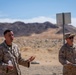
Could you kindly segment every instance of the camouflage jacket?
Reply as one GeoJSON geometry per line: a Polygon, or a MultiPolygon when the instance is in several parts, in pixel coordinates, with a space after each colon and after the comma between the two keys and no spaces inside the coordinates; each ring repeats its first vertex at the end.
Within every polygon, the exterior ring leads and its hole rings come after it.
{"type": "Polygon", "coordinates": [[[26,60],[22,59],[21,54],[20,54],[18,46],[15,44],[13,42],[11,47],[7,46],[7,43],[6,45],[5,40],[0,46],[0,75],[21,75],[21,70],[20,72],[19,64],[24,66],[29,67],[30,65],[30,63],[26,60]],[[13,70],[8,70],[7,65],[8,65],[8,61],[11,60],[14,68],[13,70]]]}
{"type": "Polygon", "coordinates": [[[68,61],[74,64],[76,64],[76,45],[71,46],[73,47],[69,46],[66,42],[66,44],[64,44],[61,48],[59,52],[59,60],[62,65],[66,64],[67,62],[68,61]]]}

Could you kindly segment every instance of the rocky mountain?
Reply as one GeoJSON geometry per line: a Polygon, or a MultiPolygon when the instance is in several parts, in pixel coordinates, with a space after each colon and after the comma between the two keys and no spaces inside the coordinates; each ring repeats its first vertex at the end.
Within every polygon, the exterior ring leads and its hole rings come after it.
{"type": "Polygon", "coordinates": [[[34,33],[38,34],[43,32],[47,30],[49,28],[57,28],[59,27],[49,22],[39,23],[27,23],[27,24],[23,22],[15,22],[13,23],[0,23],[0,36],[2,36],[2,34],[6,29],[10,29],[14,31],[16,37],[17,36],[28,36],[34,33]]]}
{"type": "MultiPolygon", "coordinates": [[[[71,32],[72,33],[76,33],[76,27],[75,27],[71,25],[64,25],[64,32],[66,33],[71,32]]],[[[58,34],[62,34],[63,30],[63,28],[62,25],[60,29],[57,33],[58,34]]]]}
{"type": "MultiPolygon", "coordinates": [[[[58,29],[60,30],[55,33],[59,34],[62,33],[62,25],[61,27],[56,25],[57,24],[53,24],[49,22],[39,23],[26,23],[18,21],[17,22],[11,23],[0,23],[0,36],[3,36],[3,32],[7,29],[10,29],[14,31],[16,37],[17,36],[28,36],[34,34],[32,33],[39,34],[48,30],[49,29],[58,29]]],[[[65,28],[65,32],[76,32],[76,28],[71,25],[66,25],[65,28]]]]}

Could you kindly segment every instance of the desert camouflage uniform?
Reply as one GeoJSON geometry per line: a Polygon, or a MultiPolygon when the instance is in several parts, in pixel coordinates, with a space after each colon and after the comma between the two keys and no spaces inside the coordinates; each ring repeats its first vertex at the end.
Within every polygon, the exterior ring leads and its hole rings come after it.
{"type": "Polygon", "coordinates": [[[68,44],[64,44],[61,48],[59,52],[59,60],[60,62],[63,66],[63,75],[76,75],[76,64],[75,66],[76,62],[76,45],[70,46],[68,44]],[[68,61],[72,63],[73,64],[75,65],[68,65],[66,64],[68,61]]]}
{"type": "Polygon", "coordinates": [[[13,43],[12,42],[12,46],[10,47],[6,45],[5,40],[0,46],[0,75],[21,75],[21,72],[19,68],[19,64],[24,66],[29,67],[30,65],[30,63],[28,61],[21,58],[21,54],[20,53],[17,45],[13,43]],[[9,60],[11,60],[14,68],[13,70],[9,70],[7,69],[7,65],[9,60]]]}

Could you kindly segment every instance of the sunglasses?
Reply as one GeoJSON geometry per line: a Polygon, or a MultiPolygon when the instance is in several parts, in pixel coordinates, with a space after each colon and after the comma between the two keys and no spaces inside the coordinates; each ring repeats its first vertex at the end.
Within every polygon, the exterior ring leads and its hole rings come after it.
{"type": "Polygon", "coordinates": [[[74,37],[69,37],[69,39],[74,39],[74,37]]]}

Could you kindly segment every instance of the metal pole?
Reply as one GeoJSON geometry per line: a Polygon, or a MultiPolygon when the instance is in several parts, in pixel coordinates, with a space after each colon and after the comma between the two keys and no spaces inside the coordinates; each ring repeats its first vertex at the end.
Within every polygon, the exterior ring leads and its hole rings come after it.
{"type": "Polygon", "coordinates": [[[65,44],[65,39],[64,34],[65,36],[65,29],[64,31],[65,27],[64,29],[65,22],[64,18],[65,20],[64,15],[64,13],[62,13],[63,21],[63,44],[65,44]]]}

